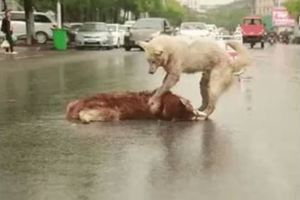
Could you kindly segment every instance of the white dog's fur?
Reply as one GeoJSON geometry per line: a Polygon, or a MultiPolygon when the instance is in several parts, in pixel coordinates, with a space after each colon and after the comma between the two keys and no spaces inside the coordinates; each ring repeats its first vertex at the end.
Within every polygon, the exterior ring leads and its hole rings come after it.
{"type": "Polygon", "coordinates": [[[232,59],[225,49],[215,42],[207,40],[199,40],[192,42],[188,42],[182,38],[163,35],[156,37],[148,43],[144,42],[140,42],[139,44],[145,51],[150,66],[149,71],[150,74],[154,74],[158,67],[163,67],[167,74],[164,79],[162,86],[158,88],[156,92],[150,100],[151,108],[155,109],[159,106],[158,99],[164,92],[169,90],[179,81],[181,73],[190,73],[203,72],[202,78],[200,84],[202,100],[202,106],[198,109],[202,111],[207,117],[214,111],[216,103],[219,97],[228,87],[232,81],[233,74],[242,71],[244,67],[248,65],[250,61],[247,50],[243,45],[237,42],[230,41],[225,43],[236,51],[237,51],[238,55],[235,59],[232,59]]]}

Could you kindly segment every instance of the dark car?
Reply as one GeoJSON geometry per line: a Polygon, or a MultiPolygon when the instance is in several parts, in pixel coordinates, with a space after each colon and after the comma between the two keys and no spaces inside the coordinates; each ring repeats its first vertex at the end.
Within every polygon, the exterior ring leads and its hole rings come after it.
{"type": "Polygon", "coordinates": [[[173,29],[167,19],[161,18],[142,18],[138,20],[137,21],[127,32],[124,39],[124,47],[126,51],[130,51],[133,48],[140,48],[137,43],[140,41],[149,41],[154,37],[161,34],[167,34],[171,35],[173,33],[173,29]]]}
{"type": "Polygon", "coordinates": [[[75,42],[75,39],[79,29],[81,28],[83,24],[81,23],[72,23],[64,25],[64,29],[67,31],[68,41],[70,43],[75,42]]]}

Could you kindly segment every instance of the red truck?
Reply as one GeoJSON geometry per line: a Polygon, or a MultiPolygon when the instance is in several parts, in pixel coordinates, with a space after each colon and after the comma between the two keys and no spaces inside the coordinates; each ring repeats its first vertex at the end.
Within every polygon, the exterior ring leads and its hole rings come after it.
{"type": "Polygon", "coordinates": [[[243,38],[243,43],[249,43],[252,49],[254,47],[256,43],[260,43],[261,44],[261,48],[264,48],[264,44],[265,28],[263,22],[262,17],[258,16],[246,16],[248,17],[244,17],[242,26],[241,27],[242,34],[243,38]]]}

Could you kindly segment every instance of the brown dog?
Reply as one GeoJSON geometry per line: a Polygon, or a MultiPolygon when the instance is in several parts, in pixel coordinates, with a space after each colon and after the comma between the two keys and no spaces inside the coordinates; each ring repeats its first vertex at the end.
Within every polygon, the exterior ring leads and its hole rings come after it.
{"type": "Polygon", "coordinates": [[[148,103],[149,100],[154,92],[125,92],[121,93],[108,93],[100,94],[80,100],[73,101],[67,105],[66,115],[69,120],[75,120],[87,123],[98,121],[102,122],[123,120],[142,119],[149,119],[170,120],[168,121],[175,120],[184,121],[201,120],[201,117],[188,100],[173,94],[171,92],[167,92],[162,95],[160,107],[155,113],[152,112],[148,103]]]}

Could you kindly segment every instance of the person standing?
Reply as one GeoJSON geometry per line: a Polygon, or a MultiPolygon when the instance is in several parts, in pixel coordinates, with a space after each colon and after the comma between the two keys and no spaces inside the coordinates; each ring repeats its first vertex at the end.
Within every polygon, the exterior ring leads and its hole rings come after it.
{"type": "Polygon", "coordinates": [[[12,38],[13,30],[12,31],[11,20],[11,10],[6,10],[5,13],[5,15],[2,21],[1,31],[5,34],[6,39],[8,42],[10,46],[10,47],[6,49],[6,52],[12,54],[16,54],[18,53],[14,51],[14,42],[12,38]]]}

